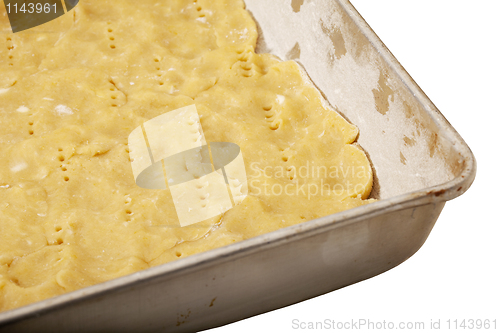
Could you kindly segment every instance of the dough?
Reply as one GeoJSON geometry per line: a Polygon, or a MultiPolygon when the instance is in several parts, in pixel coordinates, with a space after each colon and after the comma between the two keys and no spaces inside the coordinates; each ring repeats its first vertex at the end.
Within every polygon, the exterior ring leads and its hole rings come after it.
{"type": "Polygon", "coordinates": [[[11,34],[6,14],[0,15],[0,247],[0,310],[7,310],[188,256],[309,220],[366,204],[372,185],[372,171],[367,157],[356,143],[357,129],[324,103],[320,94],[307,80],[296,62],[282,61],[271,55],[254,53],[258,29],[241,1],[217,0],[121,1],[82,0],[74,10],[56,20],[23,32],[11,34]],[[180,226],[169,190],[148,190],[135,185],[127,143],[130,133],[149,119],[195,103],[207,142],[233,142],[241,148],[249,185],[247,198],[222,215],[187,227],[180,226]]]}

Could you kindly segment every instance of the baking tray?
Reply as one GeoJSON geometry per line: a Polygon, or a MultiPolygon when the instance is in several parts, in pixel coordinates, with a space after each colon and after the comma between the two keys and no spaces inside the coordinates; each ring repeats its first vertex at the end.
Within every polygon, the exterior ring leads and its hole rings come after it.
{"type": "Polygon", "coordinates": [[[0,313],[0,332],[37,331],[77,332],[82,331],[150,331],[191,332],[222,325],[311,298],[369,278],[395,267],[413,255],[424,243],[446,202],[464,193],[473,181],[476,169],[475,159],[467,145],[407,73],[347,0],[247,0],[246,5],[258,24],[260,32],[258,51],[272,53],[285,60],[293,59],[306,69],[308,75],[330,104],[361,130],[358,141],[368,154],[375,171],[375,183],[372,197],[381,199],[374,203],[286,228],[237,243],[209,251],[16,309],[0,313]]]}

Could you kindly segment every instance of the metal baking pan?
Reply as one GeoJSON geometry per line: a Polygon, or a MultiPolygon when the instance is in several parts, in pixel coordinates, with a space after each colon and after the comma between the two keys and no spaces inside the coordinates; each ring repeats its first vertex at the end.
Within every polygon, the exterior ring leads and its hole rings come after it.
{"type": "Polygon", "coordinates": [[[375,171],[375,183],[372,197],[381,199],[374,203],[310,221],[123,277],[6,312],[0,313],[0,332],[30,331],[142,331],[190,332],[215,327],[311,298],[380,274],[400,264],[414,254],[424,243],[446,202],[464,193],[474,180],[476,166],[474,157],[464,141],[416,84],[347,0],[246,0],[247,8],[257,21],[261,35],[258,46],[258,52],[270,52],[285,60],[293,59],[299,62],[330,104],[361,130],[358,141],[368,154],[375,171]]]}

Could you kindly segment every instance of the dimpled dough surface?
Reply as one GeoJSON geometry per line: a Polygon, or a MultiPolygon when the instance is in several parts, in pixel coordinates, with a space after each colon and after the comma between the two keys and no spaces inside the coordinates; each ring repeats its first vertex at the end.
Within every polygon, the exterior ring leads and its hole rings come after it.
{"type": "Polygon", "coordinates": [[[0,18],[0,266],[0,311],[13,308],[275,230],[318,217],[366,204],[372,185],[372,173],[368,159],[355,143],[358,129],[324,104],[320,93],[309,83],[296,63],[281,61],[271,55],[254,53],[258,29],[241,1],[218,0],[202,1],[122,1],[85,0],[68,14],[36,28],[15,34],[10,33],[5,11],[0,18]],[[180,227],[169,190],[149,190],[138,187],[135,183],[129,158],[128,137],[131,131],[150,119],[192,103],[197,107],[207,142],[233,142],[241,147],[249,183],[249,195],[243,202],[221,216],[186,227],[180,227]]]}

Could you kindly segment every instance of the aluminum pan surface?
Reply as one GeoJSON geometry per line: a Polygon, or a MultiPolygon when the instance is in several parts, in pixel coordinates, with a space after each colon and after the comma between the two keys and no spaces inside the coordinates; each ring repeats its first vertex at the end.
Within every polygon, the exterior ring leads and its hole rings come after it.
{"type": "Polygon", "coordinates": [[[261,30],[258,51],[272,53],[285,60],[293,59],[305,67],[310,78],[318,86],[332,106],[360,129],[358,142],[368,154],[374,167],[377,178],[374,196],[381,199],[444,183],[455,178],[464,161],[451,148],[449,138],[443,137],[443,127],[436,123],[438,113],[435,108],[415,99],[417,88],[409,77],[403,77],[401,68],[364,22],[353,22],[349,16],[359,16],[347,1],[297,1],[277,0],[270,2],[263,0],[247,1],[247,7],[259,24],[261,30]]]}
{"type": "Polygon", "coordinates": [[[308,73],[334,107],[360,128],[361,134],[358,141],[368,153],[375,167],[378,180],[375,196],[384,199],[375,203],[280,230],[238,243],[203,253],[107,282],[0,314],[0,325],[47,313],[87,299],[94,299],[116,291],[137,288],[165,276],[179,276],[219,263],[236,259],[315,235],[407,208],[450,200],[466,191],[472,182],[475,174],[475,162],[471,152],[460,137],[402,68],[351,5],[348,1],[304,1],[299,12],[295,12],[288,1],[265,2],[261,0],[247,0],[247,5],[262,29],[266,45],[260,45],[261,50],[272,47],[272,52],[284,59],[298,55],[297,49],[275,46],[271,36],[284,36],[290,31],[288,23],[294,26],[293,15],[307,13],[308,7],[315,4],[316,9],[308,14],[321,23],[299,26],[305,35],[318,37],[316,41],[322,49],[315,49],[316,61],[308,61],[306,44],[299,44],[300,56],[297,60],[306,68],[308,73]],[[352,82],[345,73],[340,83],[331,74],[318,79],[314,68],[320,70],[354,72],[352,82]],[[342,39],[327,31],[341,31],[345,52],[344,56],[335,55],[335,44],[342,39]],[[405,145],[404,137],[419,129],[421,134],[414,137],[417,143],[412,146],[405,145]],[[350,106],[339,97],[340,92],[346,98],[351,96],[354,106],[350,106]],[[371,79],[365,85],[360,75],[367,72],[371,79]],[[265,24],[271,22],[282,30],[275,32],[265,24]],[[385,133],[368,134],[379,125],[385,133]],[[415,175],[415,171],[422,176],[409,180],[403,175],[415,175]],[[331,90],[332,81],[342,84],[346,85],[331,90]],[[334,59],[333,66],[328,59],[328,50],[332,51],[334,59]],[[414,154],[424,158],[422,163],[413,158],[414,154]],[[385,93],[387,98],[387,103],[379,101],[382,95],[382,101],[385,93]],[[348,90],[359,84],[355,93],[348,90]],[[377,153],[377,149],[383,149],[387,154],[377,153]],[[431,175],[424,173],[434,166],[431,175]],[[406,158],[406,166],[402,161],[401,154],[406,158]],[[379,97],[377,106],[375,94],[379,97]],[[332,14],[330,7],[336,8],[332,14]]]}

